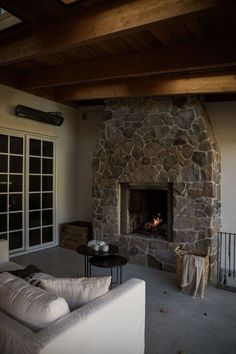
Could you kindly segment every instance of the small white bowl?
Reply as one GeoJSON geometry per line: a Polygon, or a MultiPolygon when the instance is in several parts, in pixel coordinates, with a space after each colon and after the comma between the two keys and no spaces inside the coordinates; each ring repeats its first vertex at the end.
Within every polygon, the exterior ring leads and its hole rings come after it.
{"type": "Polygon", "coordinates": [[[99,251],[99,245],[97,244],[95,244],[93,248],[95,252],[96,251],[99,251]]]}
{"type": "Polygon", "coordinates": [[[106,244],[102,246],[102,251],[104,252],[108,252],[109,248],[109,245],[106,244]]]}

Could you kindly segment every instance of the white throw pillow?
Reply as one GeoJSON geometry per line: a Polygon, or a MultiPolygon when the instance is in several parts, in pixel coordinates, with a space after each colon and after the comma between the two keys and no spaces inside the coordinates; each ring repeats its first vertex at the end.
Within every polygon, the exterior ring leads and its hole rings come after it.
{"type": "Polygon", "coordinates": [[[40,286],[44,289],[55,295],[65,298],[69,306],[71,311],[106,293],[109,289],[111,281],[111,277],[110,276],[106,277],[102,277],[80,278],[65,278],[43,279],[41,281],[40,286]]]}
{"type": "Polygon", "coordinates": [[[64,299],[51,294],[40,288],[32,286],[22,279],[6,272],[1,274],[0,275],[0,309],[9,315],[22,323],[29,328],[35,331],[41,329],[70,312],[68,305],[64,299]]]}

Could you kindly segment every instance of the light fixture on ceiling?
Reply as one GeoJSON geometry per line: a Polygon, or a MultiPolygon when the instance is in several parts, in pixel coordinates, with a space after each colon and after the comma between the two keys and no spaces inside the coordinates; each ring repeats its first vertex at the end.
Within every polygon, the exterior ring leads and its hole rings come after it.
{"type": "Polygon", "coordinates": [[[21,105],[17,105],[15,109],[15,115],[18,116],[37,121],[48,124],[56,125],[57,126],[61,126],[64,120],[64,118],[62,117],[60,112],[45,112],[21,105]]]}

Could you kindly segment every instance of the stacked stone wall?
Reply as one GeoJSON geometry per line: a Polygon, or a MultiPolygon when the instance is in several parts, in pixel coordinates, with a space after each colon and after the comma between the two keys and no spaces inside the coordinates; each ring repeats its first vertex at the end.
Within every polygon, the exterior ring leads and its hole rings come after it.
{"type": "Polygon", "coordinates": [[[205,253],[209,246],[211,254],[210,259],[211,275],[215,274],[216,258],[216,238],[220,223],[220,156],[212,128],[208,118],[199,100],[190,97],[163,99],[153,98],[123,99],[108,100],[105,108],[103,124],[94,153],[93,166],[93,202],[94,218],[93,222],[94,234],[96,238],[103,238],[119,245],[123,254],[127,256],[131,262],[173,271],[175,267],[175,260],[174,249],[179,245],[191,250],[200,249],[205,253]],[[119,185],[122,182],[164,183],[173,182],[173,243],[156,239],[147,239],[138,235],[119,235],[119,185]]]}

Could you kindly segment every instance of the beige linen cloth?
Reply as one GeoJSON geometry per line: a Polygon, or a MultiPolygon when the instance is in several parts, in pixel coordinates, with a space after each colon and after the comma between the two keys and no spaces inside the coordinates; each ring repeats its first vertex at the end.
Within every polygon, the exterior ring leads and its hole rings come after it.
{"type": "Polygon", "coordinates": [[[183,291],[193,295],[193,297],[196,297],[196,295],[201,295],[199,296],[203,297],[205,288],[204,266],[204,257],[202,257],[194,255],[189,255],[185,254],[183,260],[183,266],[182,279],[181,286],[183,289],[183,291]]]}

